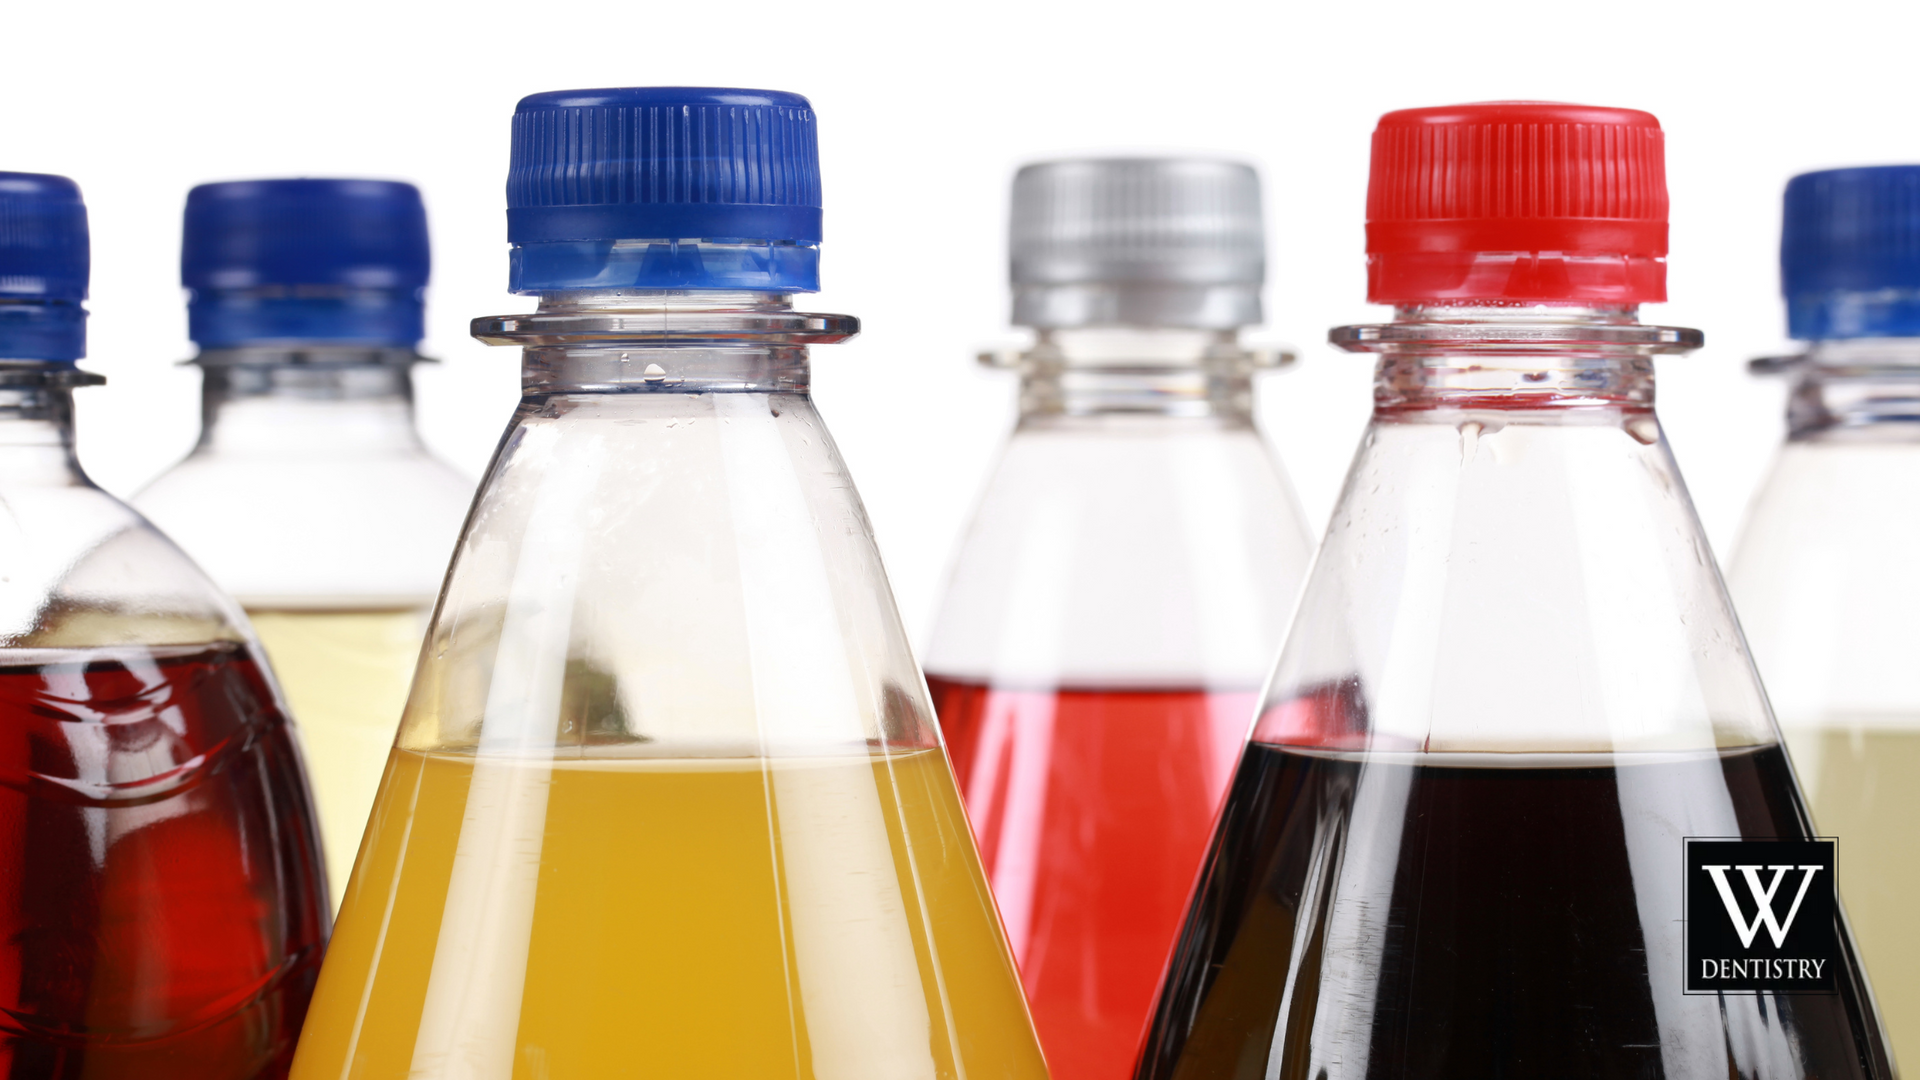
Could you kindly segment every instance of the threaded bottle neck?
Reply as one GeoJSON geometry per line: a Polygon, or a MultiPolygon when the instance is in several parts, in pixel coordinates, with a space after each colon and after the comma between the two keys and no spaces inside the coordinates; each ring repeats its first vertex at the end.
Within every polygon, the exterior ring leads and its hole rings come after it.
{"type": "Polygon", "coordinates": [[[411,365],[423,359],[409,349],[311,344],[276,344],[203,351],[193,362],[202,369],[202,432],[198,448],[220,452],[409,451],[424,449],[414,427],[411,365]]]}
{"type": "Polygon", "coordinates": [[[688,393],[721,392],[806,393],[809,387],[808,345],[844,341],[858,332],[859,321],[849,316],[795,312],[788,293],[714,290],[611,289],[556,292],[542,295],[535,313],[474,319],[473,336],[487,343],[518,345],[523,349],[523,394],[536,395],[563,393],[688,393]]]}
{"type": "Polygon", "coordinates": [[[1789,441],[1920,442],[1920,338],[1818,340],[1799,356],[1755,361],[1752,368],[1760,372],[1788,372],[1793,378],[1787,409],[1789,441]]]}
{"type": "Polygon", "coordinates": [[[75,427],[72,393],[75,388],[103,384],[105,378],[64,363],[45,363],[29,361],[0,361],[0,483],[52,486],[91,485],[75,454],[75,427]]]}
{"type": "Polygon", "coordinates": [[[1022,424],[1050,418],[1126,414],[1145,416],[1210,417],[1246,425],[1252,422],[1254,372],[1284,361],[1279,354],[1250,349],[1240,343],[1237,332],[1140,328],[1041,330],[1033,347],[1019,353],[982,355],[982,363],[1013,368],[1021,374],[1020,401],[1022,424]]]}
{"type": "Polygon", "coordinates": [[[1391,323],[1338,327],[1329,334],[1333,344],[1350,351],[1379,353],[1375,385],[1376,416],[1439,409],[1542,410],[1593,407],[1649,411],[1654,401],[1653,355],[1691,351],[1703,342],[1698,331],[1641,324],[1633,305],[1496,304],[1425,304],[1398,307],[1391,323]]]}

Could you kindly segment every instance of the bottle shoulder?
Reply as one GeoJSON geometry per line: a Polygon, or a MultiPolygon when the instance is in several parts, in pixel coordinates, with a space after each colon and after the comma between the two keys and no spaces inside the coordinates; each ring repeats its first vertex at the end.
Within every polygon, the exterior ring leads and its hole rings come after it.
{"type": "Polygon", "coordinates": [[[1276,741],[1436,750],[1672,750],[1772,744],[1778,737],[1705,536],[1667,444],[1649,412],[1597,408],[1573,414],[1452,410],[1375,419],[1363,439],[1300,602],[1266,702],[1263,729],[1276,741]]]}
{"type": "Polygon", "coordinates": [[[937,746],[937,732],[859,499],[819,416],[804,394],[744,392],[568,393],[524,402],[479,493],[448,574],[399,744],[410,749],[543,748],[569,740],[611,754],[786,752],[802,747],[937,746]],[[533,718],[519,702],[555,700],[582,724],[533,718]]]}
{"type": "Polygon", "coordinates": [[[1920,561],[1911,558],[1912,539],[1920,534],[1920,444],[1839,444],[1794,442],[1782,447],[1755,496],[1728,563],[1729,581],[1742,608],[1770,603],[1775,593],[1796,593],[1800,604],[1838,602],[1845,591],[1879,591],[1889,604],[1920,597],[1920,561]],[[1814,576],[1830,583],[1828,588],[1810,590],[1806,582],[1814,576]]]}
{"type": "Polygon", "coordinates": [[[130,644],[169,645],[244,640],[243,621],[236,606],[178,546],[128,505],[88,483],[58,486],[0,487],[0,600],[0,641],[11,647],[76,647],[130,644]]]}
{"type": "Polygon", "coordinates": [[[436,594],[458,531],[471,502],[473,485],[451,467],[424,452],[335,460],[286,460],[248,455],[194,454],[135,494],[131,502],[205,566],[217,581],[251,607],[278,603],[418,606],[436,594]]]}
{"type": "Polygon", "coordinates": [[[926,661],[935,674],[1021,685],[1206,686],[1250,690],[1263,680],[1312,552],[1311,536],[1283,469],[1254,428],[1166,422],[1156,416],[1151,423],[1018,430],[1009,442],[982,496],[955,560],[926,661]]]}
{"type": "Polygon", "coordinates": [[[1920,728],[1920,672],[1911,661],[1920,648],[1920,561],[1912,557],[1914,538],[1920,535],[1920,446],[1796,441],[1784,446],[1755,498],[1729,563],[1728,581],[1745,634],[1783,724],[1858,726],[1884,722],[1861,718],[1898,717],[1905,728],[1920,728]]]}
{"type": "Polygon", "coordinates": [[[1129,486],[1137,506],[1156,498],[1171,497],[1189,483],[1215,481],[1252,494],[1289,486],[1285,470],[1273,448],[1254,427],[1243,425],[1168,423],[1157,417],[1152,424],[1085,426],[1026,425],[1016,428],[1002,449],[984,494],[989,497],[1028,490],[1071,490],[1088,484],[1129,486]]]}
{"type": "Polygon", "coordinates": [[[1252,429],[1191,428],[1184,430],[1074,432],[1019,430],[1009,439],[991,473],[969,529],[967,548],[1007,541],[1069,519],[1082,547],[1111,547],[1118,556],[1130,551],[1152,561],[1153,535],[1225,527],[1259,545],[1306,546],[1307,531],[1287,474],[1269,445],[1252,429]]]}
{"type": "Polygon", "coordinates": [[[231,454],[200,450],[187,457],[135,493],[129,501],[141,511],[178,532],[188,520],[202,520],[224,529],[279,531],[342,524],[377,524],[394,533],[421,522],[437,523],[463,514],[475,488],[472,480],[431,454],[422,451],[330,455],[308,454],[286,455],[231,454]]]}

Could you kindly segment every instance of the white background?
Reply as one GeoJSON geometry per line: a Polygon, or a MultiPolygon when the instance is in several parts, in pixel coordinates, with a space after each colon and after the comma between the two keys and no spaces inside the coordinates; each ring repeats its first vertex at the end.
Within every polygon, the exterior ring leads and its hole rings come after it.
{"type": "Polygon", "coordinates": [[[469,318],[531,307],[506,293],[503,195],[509,116],[518,97],[539,90],[645,84],[739,85],[804,92],[820,113],[826,198],[825,292],[801,306],[861,316],[867,331],[857,342],[816,351],[816,395],[870,508],[909,628],[923,641],[954,545],[1013,412],[1012,377],[976,368],[976,347],[1007,341],[1004,218],[1010,171],[1025,160],[1093,152],[1203,152],[1247,159],[1264,171],[1271,247],[1266,338],[1300,345],[1303,362],[1263,383],[1261,414],[1317,530],[1328,512],[1369,408],[1370,362],[1326,347],[1327,326],[1384,317],[1364,303],[1363,206],[1370,127],[1389,108],[1503,98],[1551,99],[1647,108],[1666,126],[1673,211],[1670,304],[1646,309],[1649,320],[1705,329],[1705,353],[1660,361],[1659,406],[1715,548],[1725,554],[1780,433],[1781,388],[1745,374],[1745,359],[1784,348],[1775,266],[1779,190],[1792,173],[1827,166],[1920,161],[1914,52],[1920,5],[1885,3],[1457,3],[975,0],[959,4],[728,1],[414,4],[395,0],[289,4],[186,1],[15,5],[8,10],[0,169],[58,172],[80,181],[93,217],[94,257],[90,359],[110,385],[80,394],[82,458],[102,485],[126,495],[187,451],[197,429],[197,383],[177,280],[179,214],[187,188],[201,181],[302,175],[401,178],[423,187],[436,246],[427,350],[445,363],[419,371],[420,425],[436,450],[477,477],[517,397],[517,354],[469,340],[469,318]]]}

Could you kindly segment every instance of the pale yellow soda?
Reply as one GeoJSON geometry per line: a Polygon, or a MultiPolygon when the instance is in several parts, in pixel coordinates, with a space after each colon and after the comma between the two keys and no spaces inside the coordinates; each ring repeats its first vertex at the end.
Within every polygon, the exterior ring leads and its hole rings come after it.
{"type": "Polygon", "coordinates": [[[273,667],[298,729],[320,824],[333,907],[338,911],[406,701],[430,610],[429,606],[362,610],[248,609],[249,617],[273,667]]]}
{"type": "Polygon", "coordinates": [[[1920,1066],[1920,880],[1920,718],[1903,716],[1895,727],[1885,717],[1841,718],[1819,727],[1785,726],[1785,734],[1819,834],[1837,837],[1837,876],[1841,898],[1898,1064],[1910,1075],[1920,1066]]]}
{"type": "Polygon", "coordinates": [[[292,1070],[298,1080],[406,1078],[565,1080],[611,1077],[837,1080],[1046,1080],[1044,1065],[944,754],[939,748],[800,756],[640,757],[627,745],[617,758],[569,748],[553,759],[394,749],[292,1070]]]}

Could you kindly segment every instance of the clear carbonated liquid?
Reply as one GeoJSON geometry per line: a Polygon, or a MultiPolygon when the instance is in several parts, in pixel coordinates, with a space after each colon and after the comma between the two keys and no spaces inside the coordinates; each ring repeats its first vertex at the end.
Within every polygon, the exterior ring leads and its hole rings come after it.
{"type": "Polygon", "coordinates": [[[506,1076],[528,1080],[624,1076],[826,1080],[1047,1079],[945,760],[939,749],[820,757],[621,758],[585,756],[538,760],[394,750],[293,1073],[303,1079],[506,1076]]]}
{"type": "Polygon", "coordinates": [[[334,909],[338,910],[408,695],[429,612],[427,608],[352,610],[249,609],[248,613],[299,728],[320,825],[334,909]]]}
{"type": "Polygon", "coordinates": [[[1252,718],[1256,694],[1125,690],[1014,691],[930,676],[933,698],[1054,1080],[1120,1080],[1131,1075],[1139,1041],[1212,826],[1213,818],[1252,718]]]}
{"type": "Polygon", "coordinates": [[[1400,754],[1298,749],[1253,743],[1241,759],[1143,1051],[1140,1078],[1324,1078],[1702,1080],[1888,1077],[1871,1030],[1858,963],[1848,954],[1836,994],[1683,995],[1683,837],[1799,838],[1810,832],[1779,746],[1665,754],[1400,754]]]}
{"type": "Polygon", "coordinates": [[[284,1076],[320,963],[329,921],[315,828],[291,732],[258,668],[240,645],[9,651],[0,673],[0,1077],[243,1080],[284,1076]]]}
{"type": "Polygon", "coordinates": [[[1819,832],[1837,838],[1837,871],[1843,904],[1896,1057],[1910,1068],[1920,1067],[1920,903],[1920,718],[1873,717],[1851,726],[1843,720],[1828,728],[1786,728],[1787,741],[1819,832]]]}

